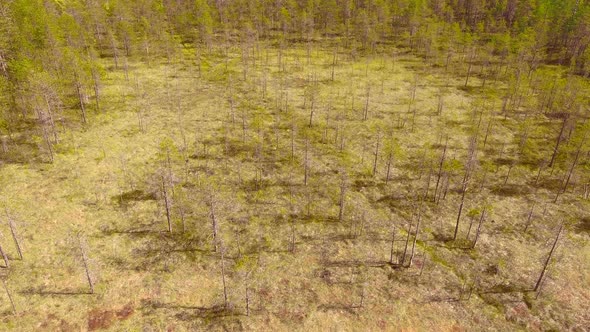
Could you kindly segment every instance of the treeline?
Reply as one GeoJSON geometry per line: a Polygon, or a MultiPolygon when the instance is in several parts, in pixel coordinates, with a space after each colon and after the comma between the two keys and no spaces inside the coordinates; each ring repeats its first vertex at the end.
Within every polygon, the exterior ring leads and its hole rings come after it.
{"type": "MultiPolygon", "coordinates": [[[[170,60],[181,44],[195,47],[198,60],[200,52],[210,52],[212,48],[269,40],[281,47],[296,42],[311,44],[323,38],[334,38],[340,47],[356,52],[390,52],[382,45],[391,45],[409,49],[416,54],[424,57],[434,66],[448,66],[459,53],[466,63],[486,63],[482,68],[483,75],[498,79],[501,71],[517,85],[522,71],[529,74],[544,63],[563,65],[571,74],[590,75],[590,3],[578,0],[497,1],[493,0],[446,1],[442,0],[298,1],[238,0],[234,1],[178,0],[140,0],[134,1],[112,0],[7,0],[0,5],[0,131],[3,159],[18,161],[28,160],[41,147],[52,161],[54,147],[60,140],[60,128],[88,121],[88,111],[101,112],[101,79],[106,71],[104,58],[111,58],[114,69],[127,69],[129,58],[149,62],[162,57],[170,60]],[[518,64],[509,70],[508,62],[518,64]]],[[[470,64],[465,86],[472,72],[470,64]]]]}

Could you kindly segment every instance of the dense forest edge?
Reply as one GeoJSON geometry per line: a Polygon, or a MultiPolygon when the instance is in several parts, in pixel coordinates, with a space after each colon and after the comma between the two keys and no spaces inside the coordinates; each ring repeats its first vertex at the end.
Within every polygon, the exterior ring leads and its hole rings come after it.
{"type": "MultiPolygon", "coordinates": [[[[0,97],[3,159],[12,162],[23,162],[37,155],[41,149],[47,156],[42,158],[52,160],[52,146],[58,139],[54,128],[59,121],[87,123],[89,110],[100,112],[101,78],[111,69],[126,68],[128,61],[135,59],[148,63],[166,57],[169,61],[181,47],[193,47],[198,55],[241,45],[244,51],[264,41],[283,49],[298,43],[310,48],[328,43],[355,56],[387,53],[393,47],[418,55],[434,67],[454,68],[459,63],[463,75],[478,75],[490,80],[503,80],[517,89],[520,81],[536,73],[540,86],[535,87],[535,93],[549,96],[542,106],[552,112],[576,112],[576,95],[559,105],[554,96],[563,90],[576,88],[578,78],[590,76],[590,5],[585,1],[282,1],[275,2],[255,1],[48,1],[4,1],[0,8],[0,97]],[[539,67],[550,64],[559,66],[563,70],[548,72],[539,67]],[[110,65],[103,62],[104,57],[112,59],[110,65]],[[10,144],[17,144],[20,149],[9,149],[10,144]]],[[[509,105],[518,104],[518,93],[509,90],[504,102],[509,105]]]]}

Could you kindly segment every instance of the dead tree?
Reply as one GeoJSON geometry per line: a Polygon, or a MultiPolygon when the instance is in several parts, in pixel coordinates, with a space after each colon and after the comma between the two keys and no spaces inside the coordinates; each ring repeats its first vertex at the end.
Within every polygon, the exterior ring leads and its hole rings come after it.
{"type": "Polygon", "coordinates": [[[14,314],[16,315],[17,313],[16,307],[14,301],[10,292],[8,288],[5,280],[2,280],[3,286],[7,295],[8,298],[11,304],[12,309],[14,314]]]}
{"type": "Polygon", "coordinates": [[[209,193],[207,201],[207,203],[209,207],[209,217],[211,220],[212,229],[213,237],[213,251],[216,252],[218,251],[218,225],[217,216],[215,210],[215,200],[212,193],[209,193]]]}
{"type": "Polygon", "coordinates": [[[508,171],[504,180],[503,185],[504,186],[506,186],[507,183],[512,170],[516,164],[516,160],[513,160],[510,164],[508,170],[508,171]]]}
{"type": "Polygon", "coordinates": [[[340,190],[339,205],[339,209],[338,220],[341,222],[343,219],[344,210],[345,206],[346,190],[347,189],[346,182],[346,174],[347,173],[343,172],[341,181],[340,190]]]}
{"type": "Polygon", "coordinates": [[[308,183],[309,165],[309,140],[307,137],[305,143],[304,163],[304,184],[306,187],[308,183]]]}
{"type": "Polygon", "coordinates": [[[442,113],[444,106],[444,101],[442,93],[439,93],[438,96],[437,113],[440,116],[442,113]]]}
{"type": "Polygon", "coordinates": [[[488,123],[484,137],[484,139],[483,143],[482,150],[486,150],[485,149],[490,132],[493,121],[493,119],[491,119],[488,123]]]}
{"type": "Polygon", "coordinates": [[[366,121],[368,118],[369,107],[370,95],[370,85],[367,84],[366,93],[366,98],[364,110],[363,116],[363,120],[366,121]]]}
{"type": "Polygon", "coordinates": [[[486,211],[487,207],[484,207],[479,220],[478,226],[476,230],[475,238],[471,248],[474,249],[478,241],[481,229],[481,227],[485,218],[486,211]]]}
{"type": "Polygon", "coordinates": [[[89,268],[89,261],[86,249],[86,246],[81,236],[78,233],[78,241],[79,247],[81,254],[86,277],[88,283],[89,289],[89,294],[94,294],[94,282],[93,282],[89,268]]]}
{"type": "Polygon", "coordinates": [[[16,247],[19,258],[20,259],[22,260],[23,258],[20,242],[16,233],[15,226],[13,221],[7,213],[8,220],[8,224],[10,228],[12,237],[16,247]]]}
{"type": "Polygon", "coordinates": [[[331,81],[334,81],[335,71],[335,67],[337,59],[338,46],[337,48],[337,45],[333,53],[333,57],[331,67],[331,81]]]}
{"type": "Polygon", "coordinates": [[[473,60],[475,57],[475,50],[472,50],[469,61],[468,62],[468,68],[465,82],[464,87],[467,87],[469,79],[470,78],[473,64],[473,60]]]}
{"type": "Polygon", "coordinates": [[[224,303],[224,308],[225,310],[229,309],[228,292],[226,280],[225,259],[225,248],[222,243],[220,253],[221,265],[222,283],[223,287],[224,303]]]}
{"type": "Polygon", "coordinates": [[[439,163],[439,167],[437,176],[437,180],[435,188],[434,196],[433,197],[433,201],[436,201],[436,199],[438,191],[442,173],[448,145],[448,136],[447,136],[445,144],[441,158],[439,163]]]}
{"type": "Polygon", "coordinates": [[[250,314],[250,290],[249,277],[251,273],[251,271],[246,272],[245,281],[246,286],[245,287],[245,293],[246,311],[246,316],[249,316],[250,314]]]}
{"type": "Polygon", "coordinates": [[[411,219],[410,222],[408,226],[407,233],[406,237],[404,250],[402,258],[402,262],[401,265],[403,266],[405,263],[407,251],[408,249],[409,241],[411,234],[412,225],[413,221],[411,219]]]}
{"type": "Polygon", "coordinates": [[[391,167],[393,160],[393,153],[390,152],[388,155],[387,163],[387,167],[385,184],[389,184],[388,183],[390,179],[391,167]]]}
{"type": "Polygon", "coordinates": [[[416,114],[416,107],[412,108],[413,105],[415,100],[417,87],[417,76],[414,76],[414,81],[412,85],[411,95],[410,100],[408,106],[408,113],[412,111],[412,123],[411,132],[413,132],[414,131],[416,114]]]}
{"type": "Polygon", "coordinates": [[[376,145],[374,155],[374,160],[372,174],[374,176],[376,176],[377,170],[377,163],[379,154],[380,142],[380,136],[378,133],[376,141],[376,145]]]}
{"type": "Polygon", "coordinates": [[[163,175],[162,175],[161,180],[161,187],[162,193],[164,200],[165,210],[167,219],[168,227],[168,232],[172,233],[172,228],[171,209],[171,205],[170,198],[168,194],[166,182],[163,175]]]}
{"type": "Polygon", "coordinates": [[[460,220],[462,212],[464,206],[465,196],[467,191],[468,185],[467,172],[463,180],[462,191],[461,201],[459,207],[453,238],[453,240],[456,240],[460,223],[460,220]]]}
{"type": "Polygon", "coordinates": [[[395,245],[395,234],[396,230],[394,225],[392,228],[392,236],[391,241],[390,256],[389,263],[392,264],[393,264],[394,253],[395,245]]]}
{"type": "Polygon", "coordinates": [[[4,268],[8,268],[10,267],[10,263],[9,262],[8,257],[0,245],[0,256],[1,254],[5,264],[6,265],[2,267],[4,268]]]}
{"type": "Polygon", "coordinates": [[[413,242],[412,247],[408,268],[412,266],[417,240],[419,234],[419,230],[421,219],[421,202],[418,208],[418,214],[416,228],[413,242]]]}
{"type": "Polygon", "coordinates": [[[81,113],[83,125],[87,123],[86,111],[84,99],[85,99],[84,92],[83,94],[82,87],[77,71],[75,74],[75,86],[79,102],[81,113]]]}
{"type": "Polygon", "coordinates": [[[554,165],[555,159],[558,153],[560,144],[563,138],[564,131],[567,123],[568,118],[567,116],[563,118],[563,120],[559,135],[558,135],[555,147],[554,148],[552,156],[550,160],[549,167],[553,167],[554,165]]]}
{"type": "Polygon", "coordinates": [[[565,194],[568,185],[571,179],[571,177],[578,162],[581,151],[585,141],[587,132],[584,132],[584,135],[577,149],[575,157],[570,168],[561,192],[565,194]]]}
{"type": "Polygon", "coordinates": [[[553,244],[548,256],[544,264],[543,268],[534,288],[534,291],[537,291],[540,287],[542,283],[544,277],[546,273],[547,268],[553,255],[558,243],[561,233],[563,229],[563,224],[561,224],[556,237],[553,244]]]}
{"type": "Polygon", "coordinates": [[[533,212],[535,205],[534,201],[528,214],[528,215],[524,230],[522,231],[525,232],[527,231],[529,227],[533,216],[533,212]]]}
{"type": "Polygon", "coordinates": [[[417,275],[420,276],[421,276],[423,272],[424,268],[426,264],[426,259],[427,259],[426,255],[426,251],[423,251],[423,258],[422,263],[419,274],[417,275]]]}

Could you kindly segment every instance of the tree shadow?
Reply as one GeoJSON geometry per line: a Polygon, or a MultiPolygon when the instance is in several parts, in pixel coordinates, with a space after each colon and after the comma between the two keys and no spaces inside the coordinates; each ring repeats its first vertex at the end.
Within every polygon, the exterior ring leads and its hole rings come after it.
{"type": "Polygon", "coordinates": [[[333,261],[329,261],[327,260],[322,262],[324,267],[380,267],[391,266],[392,264],[386,261],[367,261],[351,260],[333,261]]]}
{"type": "Polygon", "coordinates": [[[155,301],[145,301],[143,306],[150,309],[159,310],[165,309],[175,311],[174,316],[180,320],[187,321],[198,319],[209,319],[236,316],[243,316],[244,314],[231,307],[227,307],[222,304],[219,304],[207,307],[201,306],[179,305],[171,303],[163,303],[155,301]]]}
{"type": "Polygon", "coordinates": [[[318,306],[318,309],[324,311],[324,312],[329,311],[345,311],[353,315],[355,315],[358,313],[354,310],[360,308],[357,306],[352,305],[336,304],[322,304],[318,306]]]}
{"type": "Polygon", "coordinates": [[[585,232],[590,233],[590,217],[583,217],[585,218],[581,218],[579,223],[576,224],[575,228],[577,232],[585,232]]]}
{"type": "Polygon", "coordinates": [[[68,289],[56,290],[48,289],[43,287],[39,287],[35,288],[31,287],[24,290],[19,291],[19,294],[26,295],[30,295],[53,296],[65,296],[88,295],[94,294],[87,290],[80,290],[68,289]]]}

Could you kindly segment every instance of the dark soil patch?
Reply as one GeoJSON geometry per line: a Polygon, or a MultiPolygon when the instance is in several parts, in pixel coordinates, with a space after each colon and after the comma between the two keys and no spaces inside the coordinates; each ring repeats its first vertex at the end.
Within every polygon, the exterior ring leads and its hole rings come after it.
{"type": "Polygon", "coordinates": [[[118,310],[103,310],[96,308],[91,310],[88,314],[88,330],[91,331],[96,331],[96,330],[109,328],[117,320],[124,320],[130,317],[135,311],[131,303],[129,303],[124,306],[118,310]]]}

